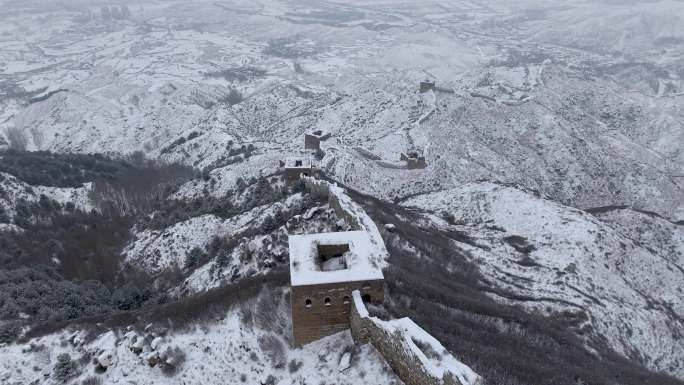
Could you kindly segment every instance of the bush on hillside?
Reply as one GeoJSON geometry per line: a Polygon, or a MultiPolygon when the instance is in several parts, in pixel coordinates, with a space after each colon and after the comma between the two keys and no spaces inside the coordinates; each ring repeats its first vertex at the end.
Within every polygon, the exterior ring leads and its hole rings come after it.
{"type": "Polygon", "coordinates": [[[19,336],[21,332],[21,323],[17,321],[9,321],[7,322],[0,322],[0,343],[10,343],[15,341],[19,336]]]}
{"type": "Polygon", "coordinates": [[[57,362],[53,370],[53,377],[57,382],[62,383],[66,383],[77,376],[78,376],[79,372],[78,367],[76,362],[72,360],[69,354],[64,353],[57,356],[57,362]]]}

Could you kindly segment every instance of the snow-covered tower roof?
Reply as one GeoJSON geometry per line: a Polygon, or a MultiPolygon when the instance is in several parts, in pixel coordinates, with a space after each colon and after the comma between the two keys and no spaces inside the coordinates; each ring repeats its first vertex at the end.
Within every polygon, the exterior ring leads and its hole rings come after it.
{"type": "Polygon", "coordinates": [[[375,263],[383,252],[372,243],[366,231],[346,231],[342,232],[325,233],[289,236],[290,273],[292,286],[299,286],[332,283],[380,280],[384,278],[380,267],[375,263]]]}

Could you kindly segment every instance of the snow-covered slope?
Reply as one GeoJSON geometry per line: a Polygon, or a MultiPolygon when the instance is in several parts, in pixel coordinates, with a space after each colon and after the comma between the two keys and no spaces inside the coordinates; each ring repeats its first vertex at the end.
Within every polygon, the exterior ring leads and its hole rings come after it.
{"type": "MultiPolygon", "coordinates": [[[[653,369],[666,371],[681,377],[684,346],[679,335],[684,323],[684,273],[680,255],[671,252],[681,248],[681,225],[665,225],[672,233],[672,237],[654,240],[647,232],[637,241],[626,232],[645,223],[642,217],[613,219],[605,222],[583,211],[563,206],[524,190],[490,183],[470,183],[457,188],[419,196],[408,200],[403,204],[433,211],[439,215],[450,214],[453,225],[449,225],[436,215],[432,217],[438,224],[464,231],[482,247],[463,245],[476,258],[482,273],[504,292],[492,293],[496,300],[515,303],[548,315],[566,312],[576,318],[574,329],[590,340],[605,340],[609,345],[626,356],[643,362],[653,369]]],[[[645,224],[651,228],[651,220],[645,224]]]]}
{"type": "MultiPolygon", "coordinates": [[[[123,253],[127,261],[138,265],[151,272],[156,273],[176,267],[182,267],[187,256],[194,247],[206,248],[214,237],[238,238],[251,226],[253,227],[261,223],[266,215],[272,215],[276,209],[290,209],[301,200],[301,196],[292,196],[281,204],[275,204],[257,207],[247,212],[225,220],[211,214],[195,217],[175,224],[163,230],[155,230],[147,229],[135,234],[135,238],[126,248],[123,253]]],[[[229,263],[237,265],[242,269],[247,270],[255,267],[248,264],[242,264],[239,260],[229,263]]],[[[276,254],[276,249],[270,251],[276,254]]]]}
{"type": "Polygon", "coordinates": [[[25,183],[12,175],[5,173],[0,173],[0,206],[7,214],[11,220],[16,214],[16,204],[21,200],[28,202],[37,202],[44,196],[61,204],[72,203],[75,208],[88,212],[94,208],[90,196],[92,185],[91,183],[86,183],[81,187],[72,188],[66,187],[32,186],[25,183]]]}
{"type": "Polygon", "coordinates": [[[210,385],[247,383],[252,384],[331,383],[352,385],[357,383],[396,384],[401,383],[378,352],[370,344],[355,349],[349,331],[342,332],[296,349],[290,348],[288,337],[280,334],[289,327],[289,303],[282,301],[282,293],[265,292],[256,300],[235,306],[219,319],[204,322],[179,330],[172,330],[152,324],[143,330],[128,328],[90,333],[84,329],[68,330],[34,339],[28,344],[18,344],[0,347],[0,380],[4,384],[60,384],[54,372],[58,355],[66,353],[76,362],[75,376],[68,379],[70,383],[78,384],[89,378],[98,378],[102,384],[115,383],[176,384],[200,383],[210,385]],[[266,315],[259,304],[265,296],[276,296],[276,307],[268,309],[276,313],[266,315]],[[156,361],[161,354],[169,363],[156,361]],[[341,360],[345,355],[349,355],[350,361],[341,360]]]}
{"type": "Polygon", "coordinates": [[[680,268],[684,268],[684,225],[681,223],[674,223],[651,213],[637,211],[629,208],[615,208],[595,213],[594,215],[636,243],[661,256],[680,268]]]}

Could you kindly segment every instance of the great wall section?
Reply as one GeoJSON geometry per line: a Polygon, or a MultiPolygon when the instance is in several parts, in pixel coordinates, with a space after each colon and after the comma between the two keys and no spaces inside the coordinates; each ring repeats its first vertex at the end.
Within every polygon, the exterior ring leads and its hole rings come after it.
{"type": "Polygon", "coordinates": [[[370,316],[358,289],[352,293],[353,303],[350,319],[351,331],[355,343],[360,344],[370,343],[378,350],[398,376],[408,385],[474,385],[482,383],[482,379],[470,368],[458,360],[450,353],[433,337],[409,318],[404,318],[388,321],[384,321],[370,316]]]}
{"type": "MultiPolygon", "coordinates": [[[[333,275],[329,282],[325,282],[328,273],[344,273],[345,269],[334,271],[313,271],[302,280],[301,251],[295,244],[302,242],[301,236],[292,236],[290,240],[291,260],[291,303],[295,344],[300,345],[349,328],[355,343],[361,345],[369,343],[378,351],[401,380],[408,385],[482,385],[482,378],[466,365],[453,356],[442,344],[409,318],[382,320],[369,314],[366,303],[383,302],[382,275],[364,274],[333,275]]],[[[380,232],[376,225],[359,204],[353,201],[344,189],[333,183],[302,174],[301,178],[307,191],[327,200],[329,205],[352,230],[345,232],[306,235],[314,237],[312,243],[305,246],[313,258],[321,258],[315,253],[316,248],[335,246],[347,251],[338,257],[346,259],[343,265],[348,270],[354,270],[350,263],[368,262],[365,268],[374,271],[387,266],[388,254],[380,232]],[[361,248],[351,234],[365,235],[368,242],[361,248]],[[351,246],[342,244],[347,238],[351,246]]]]}

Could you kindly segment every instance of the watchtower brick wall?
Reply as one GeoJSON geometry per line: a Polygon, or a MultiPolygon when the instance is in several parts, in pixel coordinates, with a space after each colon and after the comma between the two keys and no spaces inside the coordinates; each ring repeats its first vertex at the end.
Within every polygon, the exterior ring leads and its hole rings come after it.
{"type": "Polygon", "coordinates": [[[309,134],[305,134],[305,149],[309,149],[318,150],[320,149],[320,139],[316,136],[309,134]]]}
{"type": "Polygon", "coordinates": [[[320,143],[330,138],[331,136],[330,132],[325,132],[321,130],[317,130],[309,133],[305,133],[305,149],[320,150],[320,143]]]}
{"type": "Polygon", "coordinates": [[[408,170],[409,169],[422,169],[427,167],[426,161],[424,156],[413,156],[402,153],[400,156],[400,160],[406,162],[408,170]]]}
{"type": "Polygon", "coordinates": [[[346,282],[299,286],[291,286],[291,309],[293,328],[294,345],[300,346],[350,328],[350,315],[353,304],[352,293],[355,289],[372,302],[380,302],[384,301],[383,280],[374,280],[372,281],[346,282]]]}
{"type": "Polygon", "coordinates": [[[421,81],[419,87],[419,91],[422,93],[435,89],[435,82],[433,81],[421,81]]]}
{"type": "Polygon", "coordinates": [[[294,183],[300,180],[301,174],[308,176],[313,176],[315,171],[313,165],[309,165],[305,166],[295,166],[285,165],[285,175],[287,183],[294,183]]]}

